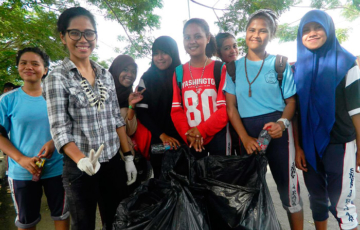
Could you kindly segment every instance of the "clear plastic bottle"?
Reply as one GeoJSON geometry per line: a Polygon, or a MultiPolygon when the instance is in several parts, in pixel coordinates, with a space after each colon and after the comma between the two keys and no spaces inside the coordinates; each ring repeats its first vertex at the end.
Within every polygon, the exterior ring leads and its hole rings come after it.
{"type": "Polygon", "coordinates": [[[172,148],[169,144],[165,144],[165,145],[161,143],[159,144],[155,144],[151,145],[151,153],[154,154],[163,154],[165,151],[173,149],[172,148]]]}
{"type": "Polygon", "coordinates": [[[271,140],[271,136],[269,135],[268,130],[261,130],[261,131],[258,137],[257,141],[260,147],[261,148],[260,153],[264,154],[265,153],[268,146],[271,140]]]}

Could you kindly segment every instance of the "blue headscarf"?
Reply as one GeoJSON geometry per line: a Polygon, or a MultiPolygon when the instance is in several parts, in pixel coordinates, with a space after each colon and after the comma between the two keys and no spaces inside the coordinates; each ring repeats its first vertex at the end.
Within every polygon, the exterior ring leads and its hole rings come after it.
{"type": "Polygon", "coordinates": [[[301,117],[302,139],[303,148],[305,153],[306,159],[316,171],[316,152],[321,158],[330,140],[330,133],[333,127],[335,120],[335,91],[337,86],[345,76],[350,68],[353,66],[356,58],[347,51],[341,47],[336,37],[334,24],[332,18],[326,13],[320,10],[312,10],[306,14],[301,20],[298,31],[297,38],[297,61],[295,65],[295,71],[294,78],[299,99],[301,117]],[[309,22],[315,22],[320,24],[324,29],[327,35],[327,39],[323,46],[315,50],[310,50],[305,47],[302,42],[302,35],[303,27],[309,22]]]}

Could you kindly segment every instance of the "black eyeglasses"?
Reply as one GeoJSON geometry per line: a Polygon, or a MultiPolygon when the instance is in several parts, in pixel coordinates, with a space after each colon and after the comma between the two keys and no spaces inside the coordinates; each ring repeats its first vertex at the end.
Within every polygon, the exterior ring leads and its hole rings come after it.
{"type": "Polygon", "coordinates": [[[97,37],[97,33],[96,31],[88,30],[84,31],[86,32],[82,32],[76,29],[71,29],[73,30],[67,30],[68,34],[70,38],[71,39],[75,41],[79,41],[80,40],[83,35],[87,41],[94,41],[97,37]]]}

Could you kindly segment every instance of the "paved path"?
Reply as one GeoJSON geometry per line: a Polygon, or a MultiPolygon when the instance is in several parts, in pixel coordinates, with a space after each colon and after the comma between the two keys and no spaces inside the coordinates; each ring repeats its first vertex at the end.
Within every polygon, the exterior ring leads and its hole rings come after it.
{"type": "MultiPolygon", "coordinates": [[[[14,224],[15,214],[13,203],[7,186],[0,186],[0,230],[15,230],[17,229],[14,224]]],[[[276,189],[276,185],[268,169],[267,178],[268,186],[271,193],[277,214],[279,220],[282,226],[283,230],[287,230],[290,229],[288,222],[286,213],[282,206],[276,189]]],[[[310,210],[309,205],[308,196],[307,198],[308,193],[304,184],[303,177],[301,171],[298,171],[299,177],[300,178],[301,194],[304,204],[304,214],[305,218],[304,223],[304,230],[311,230],[315,229],[310,210]]],[[[48,208],[45,196],[43,196],[41,210],[41,214],[42,218],[41,222],[37,226],[37,230],[50,230],[54,229],[52,220],[50,216],[50,212],[48,208]]],[[[359,188],[360,184],[360,176],[359,174],[356,175],[357,193],[356,206],[360,208],[360,192],[359,188]]],[[[334,217],[330,215],[328,229],[333,230],[339,229],[336,221],[334,217]]],[[[97,230],[101,228],[99,214],[97,214],[97,230]]]]}
{"type": "MultiPolygon", "coordinates": [[[[268,170],[267,177],[267,181],[269,189],[271,193],[277,214],[279,220],[283,229],[286,230],[291,229],[288,222],[287,215],[281,204],[280,198],[277,192],[276,185],[273,179],[269,169],[268,170]]],[[[301,191],[300,193],[303,201],[304,207],[304,230],[311,230],[315,229],[314,223],[312,218],[311,211],[309,205],[308,192],[306,188],[304,183],[303,174],[301,170],[297,170],[299,177],[300,187],[301,191]]],[[[355,201],[358,211],[360,206],[360,174],[356,174],[357,197],[355,201]]],[[[328,230],[334,230],[339,229],[337,222],[330,212],[329,213],[330,217],[328,223],[328,230]]]]}

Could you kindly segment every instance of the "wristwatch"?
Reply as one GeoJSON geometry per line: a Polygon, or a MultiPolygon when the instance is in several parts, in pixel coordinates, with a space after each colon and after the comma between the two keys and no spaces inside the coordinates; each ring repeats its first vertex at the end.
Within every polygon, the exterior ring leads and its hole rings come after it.
{"type": "Polygon", "coordinates": [[[279,121],[283,122],[283,123],[285,127],[286,128],[282,131],[286,131],[284,130],[287,129],[290,125],[290,123],[288,119],[284,118],[281,118],[276,121],[279,122],[279,121]]]}

